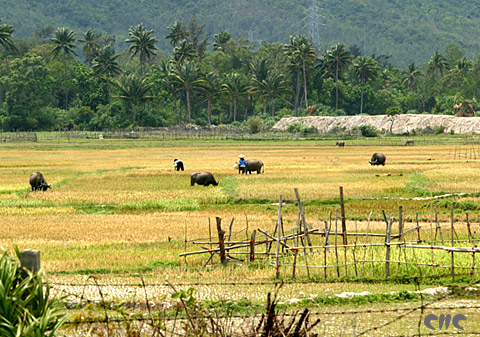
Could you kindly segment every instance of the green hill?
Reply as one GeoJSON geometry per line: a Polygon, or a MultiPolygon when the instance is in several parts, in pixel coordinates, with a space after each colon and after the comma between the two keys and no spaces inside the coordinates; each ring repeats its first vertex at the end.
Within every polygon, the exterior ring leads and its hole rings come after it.
{"type": "MultiPolygon", "coordinates": [[[[130,26],[143,22],[149,30],[154,28],[159,48],[168,53],[171,49],[164,37],[167,33],[167,27],[180,18],[187,22],[195,14],[197,22],[205,25],[204,30],[210,37],[224,29],[228,30],[235,39],[250,37],[254,40],[286,43],[290,35],[308,35],[309,9],[312,0],[238,0],[234,1],[216,0],[193,1],[189,0],[83,0],[0,0],[2,22],[12,24],[16,30],[14,38],[27,39],[45,26],[66,26],[80,33],[90,28],[96,31],[115,35],[118,45],[122,47],[130,26]]],[[[392,63],[403,66],[410,62],[425,63],[437,49],[443,51],[448,44],[455,43],[470,58],[479,50],[478,31],[480,24],[480,1],[449,0],[347,0],[341,1],[327,0],[323,1],[317,0],[320,42],[317,47],[323,50],[340,41],[349,46],[356,44],[362,50],[365,42],[366,55],[381,54],[392,55],[392,63]]]]}

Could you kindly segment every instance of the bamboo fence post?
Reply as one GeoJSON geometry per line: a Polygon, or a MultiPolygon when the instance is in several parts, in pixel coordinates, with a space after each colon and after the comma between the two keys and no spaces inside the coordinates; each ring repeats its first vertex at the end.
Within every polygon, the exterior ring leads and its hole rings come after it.
{"type": "Polygon", "coordinates": [[[343,245],[347,245],[347,237],[346,233],[347,231],[346,226],[345,207],[344,200],[343,187],[341,186],[339,187],[340,193],[340,204],[341,208],[342,224],[343,245]]]}
{"type": "Polygon", "coordinates": [[[416,217],[417,233],[417,242],[419,243],[423,242],[421,240],[420,232],[420,228],[421,229],[419,225],[418,214],[418,212],[416,212],[416,217]]]}
{"type": "Polygon", "coordinates": [[[293,240],[294,242],[294,259],[292,267],[292,278],[295,278],[296,264],[298,252],[298,231],[295,230],[297,229],[292,229],[292,233],[295,234],[297,234],[297,236],[295,236],[293,240]]]}
{"type": "Polygon", "coordinates": [[[269,246],[270,246],[268,241],[269,239],[267,235],[265,233],[265,240],[266,244],[265,249],[266,261],[268,265],[269,259],[269,246]]]}
{"type": "Polygon", "coordinates": [[[218,243],[220,248],[220,256],[221,262],[222,264],[226,264],[226,259],[224,241],[224,236],[225,232],[221,227],[221,223],[222,219],[220,217],[216,217],[216,223],[219,241],[218,243]]]}
{"type": "Polygon", "coordinates": [[[472,251],[473,249],[472,256],[472,273],[471,271],[472,276],[472,280],[476,279],[475,278],[475,237],[476,233],[474,231],[473,236],[473,244],[472,251]]]}
{"type": "Polygon", "coordinates": [[[252,262],[255,260],[255,244],[256,230],[253,230],[250,241],[250,255],[249,259],[251,263],[252,262]]]}
{"type": "MultiPolygon", "coordinates": [[[[352,253],[353,253],[354,266],[355,274],[356,278],[358,275],[357,266],[356,257],[355,252],[356,254],[356,249],[358,238],[358,236],[355,236],[355,241],[352,253]]],[[[355,220],[355,232],[357,232],[357,220],[355,220]]]]}
{"type": "MultiPolygon", "coordinates": [[[[368,217],[367,222],[367,226],[365,242],[363,243],[367,244],[369,243],[369,239],[368,235],[369,231],[370,219],[373,212],[374,211],[371,211],[368,217]]],[[[363,267],[363,272],[362,276],[365,276],[365,264],[367,249],[368,248],[364,247],[364,252],[362,265],[363,267]]],[[[373,261],[372,264],[373,266],[373,261]]]]}
{"type": "MultiPolygon", "coordinates": [[[[304,228],[304,230],[308,245],[311,246],[312,246],[311,240],[309,236],[307,235],[308,231],[308,226],[306,221],[305,216],[304,210],[302,205],[298,190],[297,188],[294,189],[296,196],[297,200],[299,209],[301,215],[302,221],[304,228]]],[[[313,252],[313,249],[310,249],[310,252],[313,252]]]]}
{"type": "Polygon", "coordinates": [[[468,211],[464,213],[466,213],[466,217],[467,227],[469,240],[469,242],[472,237],[471,228],[470,229],[469,215],[468,211]]]}
{"type": "MultiPolygon", "coordinates": [[[[186,254],[187,250],[187,241],[188,243],[187,236],[187,223],[185,220],[184,225],[185,223],[184,238],[184,251],[186,254]]],[[[187,263],[187,258],[188,257],[184,256],[184,261],[186,265],[187,263]]]]}
{"type": "Polygon", "coordinates": [[[246,213],[245,212],[246,224],[246,238],[248,241],[248,228],[249,226],[248,221],[248,217],[246,213]]]}
{"type": "Polygon", "coordinates": [[[336,211],[335,228],[335,249],[336,263],[337,277],[340,277],[339,266],[338,254],[337,241],[338,225],[337,227],[338,213],[338,208],[336,211]]]}
{"type": "MultiPolygon", "coordinates": [[[[405,247],[404,250],[403,248],[404,256],[406,264],[405,263],[406,267],[407,274],[409,274],[408,262],[407,255],[405,247]]],[[[406,242],[404,238],[403,241],[403,245],[405,246],[406,242]]]]}
{"type": "MultiPolygon", "coordinates": [[[[324,278],[326,281],[327,277],[327,254],[328,248],[325,247],[324,252],[324,278]]],[[[328,223],[329,222],[325,221],[325,246],[328,246],[328,238],[329,232],[328,223]]]]}
{"type": "Polygon", "coordinates": [[[398,238],[400,243],[402,241],[403,231],[404,224],[403,223],[403,207],[401,206],[399,206],[399,216],[398,229],[399,236],[398,238]]]}
{"type": "Polygon", "coordinates": [[[276,267],[275,265],[276,273],[276,278],[280,278],[280,263],[279,258],[280,242],[281,232],[280,225],[281,227],[282,207],[282,195],[280,195],[279,198],[278,216],[277,223],[277,236],[276,255],[276,267]]]}
{"type": "MultiPolygon", "coordinates": [[[[453,207],[453,203],[451,203],[451,246],[453,249],[454,243],[454,224],[453,207]]],[[[451,264],[452,280],[456,279],[455,278],[454,253],[454,251],[452,248],[451,252],[451,264]]]]}
{"type": "Polygon", "coordinates": [[[442,244],[444,244],[444,240],[442,231],[438,218],[437,208],[435,204],[434,208],[435,214],[436,227],[435,236],[435,241],[437,236],[437,231],[439,232],[442,244]]]}
{"type": "Polygon", "coordinates": [[[390,218],[387,224],[385,240],[386,246],[386,254],[385,271],[385,275],[386,277],[390,276],[390,258],[391,248],[390,243],[391,229],[393,221],[392,218],[390,218]]]}

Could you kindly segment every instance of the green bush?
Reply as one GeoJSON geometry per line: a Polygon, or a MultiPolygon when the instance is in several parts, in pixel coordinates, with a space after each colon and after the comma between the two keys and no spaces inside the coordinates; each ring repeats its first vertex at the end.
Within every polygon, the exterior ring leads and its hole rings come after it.
{"type": "Polygon", "coordinates": [[[253,134],[257,133],[261,131],[262,125],[263,123],[261,119],[257,117],[252,117],[254,118],[250,118],[247,122],[248,128],[250,133],[253,134]]]}
{"type": "Polygon", "coordinates": [[[45,288],[42,280],[43,272],[32,273],[23,268],[19,263],[20,253],[17,247],[16,251],[17,259],[11,258],[4,249],[0,259],[0,307],[0,336],[5,337],[29,337],[52,336],[60,329],[64,321],[63,306],[60,299],[50,299],[50,288],[47,282],[45,288]]]}
{"type": "MultiPolygon", "coordinates": [[[[369,125],[359,125],[358,128],[360,131],[362,136],[367,137],[376,137],[377,135],[378,130],[373,126],[369,125]]],[[[353,129],[356,129],[357,127],[355,128],[353,129]]]]}
{"type": "Polygon", "coordinates": [[[294,123],[290,125],[289,126],[287,130],[287,131],[293,133],[299,133],[303,135],[312,134],[318,133],[318,129],[314,126],[307,126],[302,123],[294,123]]]}

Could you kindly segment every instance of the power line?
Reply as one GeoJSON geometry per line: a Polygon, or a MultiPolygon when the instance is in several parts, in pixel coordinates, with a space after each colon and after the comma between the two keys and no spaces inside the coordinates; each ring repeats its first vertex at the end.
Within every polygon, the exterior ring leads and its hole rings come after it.
{"type": "Polygon", "coordinates": [[[320,22],[320,19],[326,19],[325,15],[320,15],[319,11],[322,9],[317,4],[316,0],[311,0],[311,5],[307,10],[308,14],[306,18],[309,20],[307,24],[309,36],[313,43],[314,47],[319,48],[320,44],[320,34],[319,29],[320,25],[327,25],[324,23],[320,22]]]}

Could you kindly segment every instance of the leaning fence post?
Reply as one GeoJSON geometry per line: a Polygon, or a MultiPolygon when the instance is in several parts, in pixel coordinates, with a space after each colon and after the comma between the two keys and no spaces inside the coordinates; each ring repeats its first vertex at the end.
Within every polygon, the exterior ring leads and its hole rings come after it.
{"type": "Polygon", "coordinates": [[[282,195],[280,195],[279,198],[278,216],[277,223],[277,235],[276,256],[276,267],[275,265],[276,271],[276,278],[280,278],[280,267],[279,254],[280,246],[281,230],[280,225],[281,227],[282,211],[282,195]]]}
{"type": "Polygon", "coordinates": [[[253,262],[255,259],[255,242],[256,230],[253,230],[250,241],[250,262],[253,262]]]}
{"type": "MultiPolygon", "coordinates": [[[[302,219],[302,224],[303,222],[305,236],[307,239],[308,246],[312,246],[311,238],[308,235],[308,226],[306,221],[305,216],[304,210],[300,199],[299,193],[297,188],[294,188],[298,204],[299,209],[302,219]]],[[[310,251],[313,252],[313,250],[314,249],[310,248],[310,251]]]]}
{"type": "Polygon", "coordinates": [[[222,264],[226,264],[226,259],[224,241],[224,236],[225,232],[221,227],[221,223],[222,219],[220,217],[216,217],[216,222],[218,234],[219,242],[218,242],[220,250],[220,256],[221,262],[222,264]]]}
{"type": "Polygon", "coordinates": [[[467,226],[469,241],[472,237],[471,228],[470,229],[469,215],[468,211],[466,212],[465,212],[466,214],[466,218],[467,226]]]}
{"type": "Polygon", "coordinates": [[[399,206],[399,218],[398,227],[399,236],[398,238],[400,243],[402,241],[403,235],[403,207],[401,206],[399,206]]]}
{"type": "Polygon", "coordinates": [[[472,280],[476,279],[475,278],[475,237],[476,233],[474,231],[473,236],[473,241],[472,252],[472,270],[471,274],[472,276],[472,280]]]}
{"type": "Polygon", "coordinates": [[[336,211],[335,228],[335,245],[334,250],[335,248],[336,263],[337,277],[340,277],[339,267],[338,252],[337,243],[337,239],[338,225],[337,227],[338,219],[338,208],[336,211]]]}
{"type": "Polygon", "coordinates": [[[452,279],[455,279],[454,258],[454,252],[453,248],[454,244],[454,226],[453,207],[453,203],[451,203],[451,248],[452,246],[451,255],[451,263],[452,279]]]}
{"type": "Polygon", "coordinates": [[[391,217],[387,223],[386,234],[385,238],[386,250],[386,254],[385,271],[385,275],[386,277],[390,276],[390,258],[391,248],[390,244],[391,230],[392,224],[393,222],[391,217]]]}

